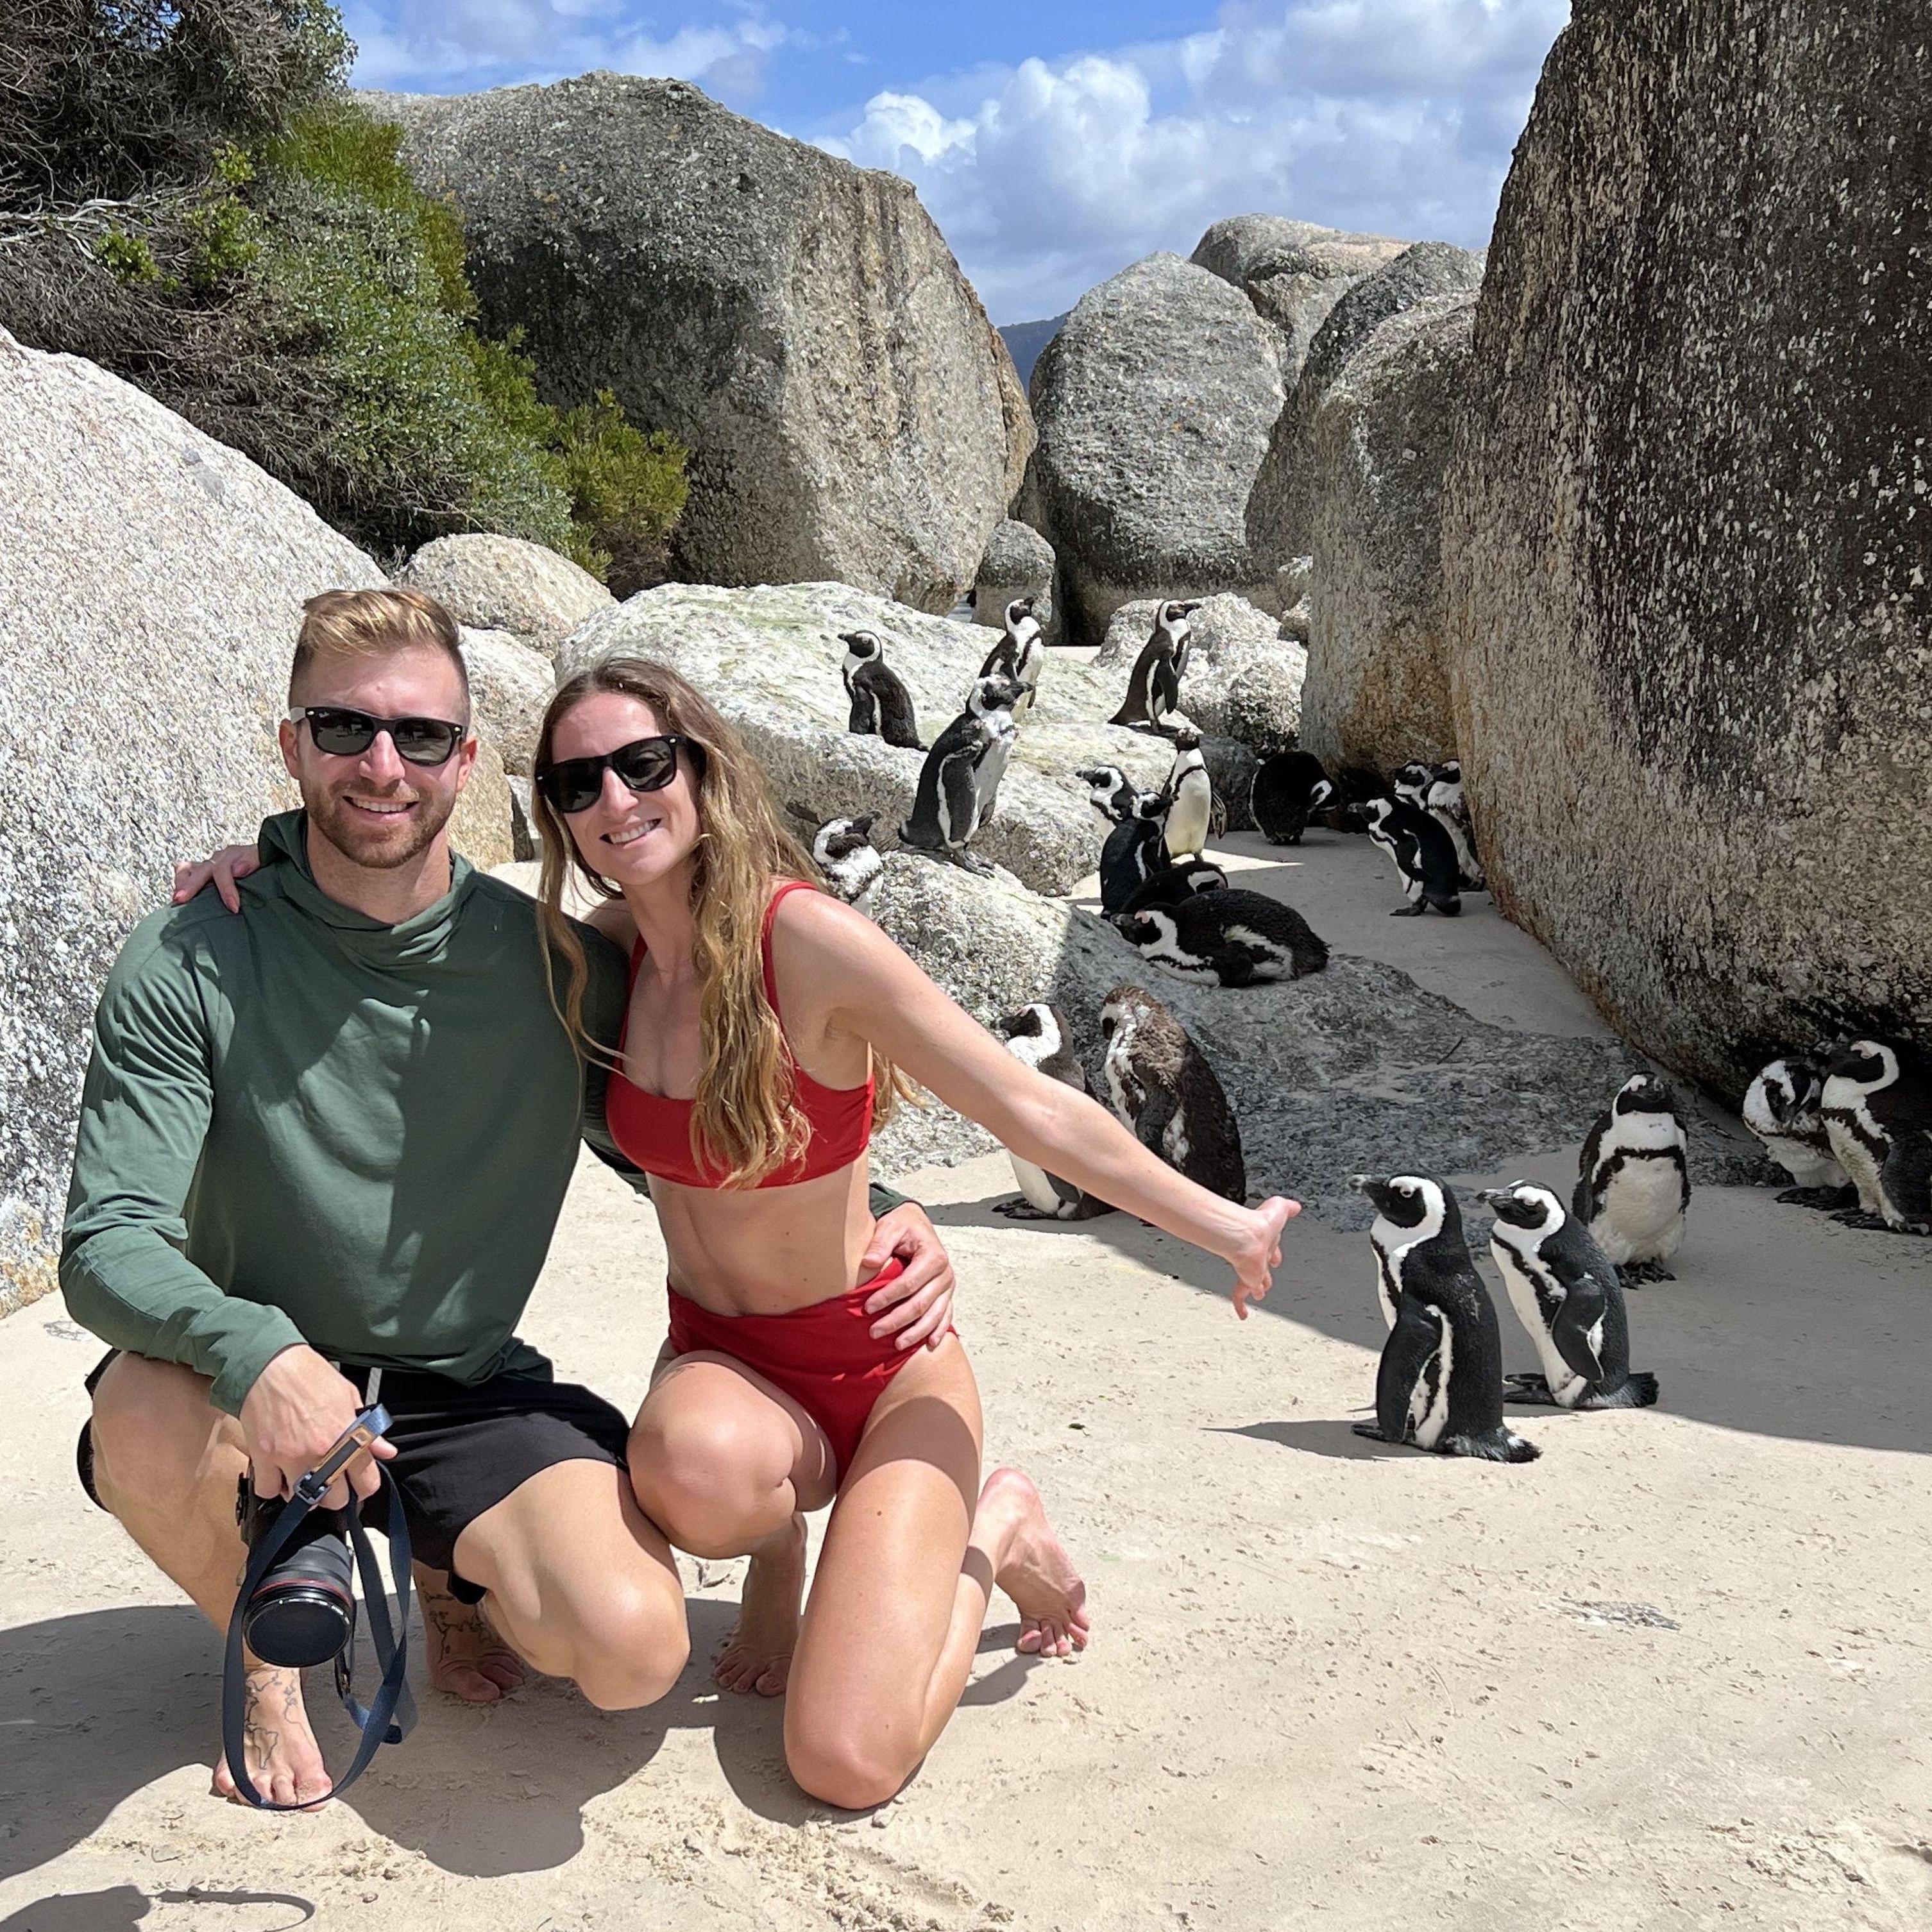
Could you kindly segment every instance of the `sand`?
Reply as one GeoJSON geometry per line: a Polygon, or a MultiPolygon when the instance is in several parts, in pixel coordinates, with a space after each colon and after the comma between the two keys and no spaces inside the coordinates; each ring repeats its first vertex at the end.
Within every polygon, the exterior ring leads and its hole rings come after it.
{"type": "MultiPolygon", "coordinates": [[[[705,1666],[730,1619],[738,1566],[687,1563],[694,1661],[660,1708],[606,1716],[549,1681],[488,1712],[426,1694],[420,1728],[342,1802],[296,1820],[244,1815],[206,1796],[218,1694],[214,1636],[74,1484],[70,1448],[96,1345],[44,1301],[0,1324],[12,1472],[0,1551],[0,1932],[268,1932],[268,1928],[1900,1928],[1932,1924],[1932,1695],[1921,1598],[1932,1517],[1922,1456],[1932,1448],[1932,1244],[1849,1231],[1748,1190],[1701,1190],[1678,1274],[1633,1298],[1636,1363],[1662,1378],[1659,1410],[1594,1417],[1521,1412],[1544,1459],[1510,1469],[1379,1449],[1356,1438],[1382,1337],[1366,1238],[1300,1224],[1265,1309],[1238,1323],[1220,1268],[1120,1216],[1067,1230],[1014,1226],[988,1212],[1011,1186],[1002,1156],[916,1178],[960,1264],[959,1314],[987,1399],[990,1454],[1034,1472],[1092,1586],[1096,1640],[1076,1662],[1016,1659],[1012,1606],[997,1600],[966,1702],[918,1778],[894,1804],[856,1818],[806,1802],[784,1777],[777,1707],[714,1693],[705,1666]]],[[[1338,947],[1394,960],[1486,1019],[1563,1031],[1600,1024],[1546,956],[1475,898],[1464,921],[1387,920],[1393,877],[1364,844],[1315,837],[1270,878],[1338,947]]],[[[634,1403],[662,1334],[662,1255],[648,1209],[590,1161],[580,1170],[527,1330],[567,1370],[634,1403]]],[[[1545,1148],[1481,1180],[1568,1178],[1575,1149],[1545,1148]]],[[[1507,1366],[1534,1366],[1528,1342],[1503,1312],[1507,1366]]]]}

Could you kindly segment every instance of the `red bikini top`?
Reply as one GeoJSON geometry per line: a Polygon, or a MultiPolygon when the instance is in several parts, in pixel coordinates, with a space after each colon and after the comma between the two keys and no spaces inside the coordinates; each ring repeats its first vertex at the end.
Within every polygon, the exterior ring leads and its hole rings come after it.
{"type": "MultiPolygon", "coordinates": [[[[633,1084],[620,1070],[610,1081],[607,1106],[608,1130],[620,1150],[645,1173],[685,1186],[716,1189],[724,1185],[722,1172],[710,1165],[700,1167],[693,1153],[692,1126],[694,1101],[650,1094],[633,1084]]],[[[848,1089],[830,1088],[816,1081],[790,1057],[788,1038],[785,1046],[793,1075],[795,1100],[811,1131],[802,1159],[778,1170],[756,1184],[760,1188],[796,1184],[850,1166],[864,1152],[869,1142],[874,1098],[874,1082],[869,1076],[862,1087],[848,1089]]],[[[790,892],[817,890],[801,880],[781,884],[772,896],[765,914],[761,942],[764,991],[775,1016],[779,1012],[770,944],[778,906],[790,892]]],[[[641,938],[632,951],[628,983],[632,988],[645,951],[641,938]]],[[[621,1058],[628,1020],[628,1004],[619,1048],[621,1058]]]]}

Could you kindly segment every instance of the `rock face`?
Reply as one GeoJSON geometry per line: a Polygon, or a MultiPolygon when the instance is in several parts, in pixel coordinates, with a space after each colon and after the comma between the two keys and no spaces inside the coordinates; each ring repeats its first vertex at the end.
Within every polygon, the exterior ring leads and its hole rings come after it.
{"type": "Polygon", "coordinates": [[[479,744],[478,756],[449,825],[452,845],[481,869],[487,870],[517,857],[516,818],[520,808],[512,795],[502,755],[487,738],[479,744]]]}
{"type": "Polygon", "coordinates": [[[502,633],[548,658],[578,625],[616,601],[604,586],[574,562],[540,544],[520,538],[490,534],[457,534],[436,539],[418,549],[394,579],[398,585],[418,590],[441,602],[460,625],[486,632],[502,633]]]}
{"type": "MultiPolygon", "coordinates": [[[[875,811],[874,843],[890,850],[911,803],[925,754],[848,731],[849,704],[840,680],[841,632],[864,626],[884,639],[887,661],[913,694],[922,742],[928,746],[956,715],[993,640],[986,627],[930,616],[836,584],[734,589],[668,584],[640,594],[584,626],[559,654],[559,682],[605,656],[622,653],[656,658],[685,674],[742,731],[764,765],[778,802],[806,803],[823,818],[875,811]]],[[[1118,704],[1110,680],[1060,654],[1050,658],[1000,790],[995,817],[974,847],[1038,892],[1065,892],[1095,866],[1105,832],[1073,771],[1100,762],[1119,765],[1145,790],[1163,782],[1173,755],[1165,741],[1104,723],[1118,704]]]]}
{"type": "Polygon", "coordinates": [[[974,593],[974,618],[980,624],[1003,626],[1005,608],[1013,599],[1032,593],[1044,600],[1036,604],[1035,613],[1049,642],[1058,642],[1060,627],[1051,595],[1056,562],[1052,545],[1029,525],[1008,518],[995,526],[976,575],[974,593]]]}
{"type": "Polygon", "coordinates": [[[127,930],[166,896],[174,861],[251,833],[262,817],[292,802],[274,740],[302,602],[325,589],[383,586],[385,574],[280,484],[134,388],[82,360],[28,350],[0,331],[0,1310],[50,1288],[92,1011],[106,971],[127,930]]]}
{"type": "Polygon", "coordinates": [[[1026,401],[1007,352],[910,184],[890,175],[862,170],[727,112],[686,82],[602,74],[458,98],[363,96],[405,127],[404,160],[428,192],[453,196],[466,228],[468,271],[489,333],[524,328],[547,400],[574,403],[608,387],[637,424],[670,430],[689,447],[691,494],[676,540],[682,574],[724,585],[838,578],[928,610],[946,610],[970,587],[987,537],[1017,489],[1032,439],[1026,401]]]}
{"type": "Polygon", "coordinates": [[[1331,766],[1366,763],[1387,771],[1413,758],[1435,761],[1456,755],[1445,635],[1440,505],[1454,420],[1467,379],[1475,298],[1466,292],[1433,297],[1389,316],[1362,342],[1324,394],[1315,418],[1306,476],[1312,504],[1315,590],[1300,722],[1302,745],[1331,766]]]}
{"type": "Polygon", "coordinates": [[[1748,1],[1723,11],[1581,0],[1551,54],[1502,199],[1444,518],[1459,735],[1498,903],[1550,946],[1628,1037],[1682,1072],[1734,1098],[1768,1052],[1846,1028],[1932,1040],[1932,842],[1926,833],[1932,782],[1932,450],[1931,362],[1932,47],[1885,10],[1748,1]]]}
{"type": "Polygon", "coordinates": [[[534,752],[543,716],[556,687],[551,661],[506,632],[464,629],[462,647],[469,674],[473,717],[479,734],[496,748],[506,772],[526,778],[531,775],[534,752]]]}
{"type": "Polygon", "coordinates": [[[1098,642],[1114,610],[1133,598],[1262,590],[1246,537],[1246,505],[1283,395],[1275,341],[1245,296],[1220,278],[1168,254],[1151,256],[1087,293],[1036,364],[1031,391],[1040,441],[1028,476],[1022,514],[1052,542],[1059,562],[1062,620],[1072,642],[1098,642]]]}
{"type": "Polygon", "coordinates": [[[1342,232],[1280,216],[1250,214],[1216,222],[1206,231],[1190,258],[1193,262],[1240,289],[1276,334],[1284,384],[1292,392],[1316,334],[1339,299],[1354,283],[1393,260],[1410,244],[1391,238],[1342,232]]]}
{"type": "Polygon", "coordinates": [[[1277,572],[1295,558],[1312,553],[1311,455],[1317,414],[1328,390],[1372,334],[1390,317],[1434,296],[1477,292],[1481,286],[1484,258],[1446,243],[1428,241],[1406,248],[1392,261],[1351,286],[1333,308],[1314,339],[1288,403],[1275,422],[1246,508],[1246,531],[1257,565],[1279,598],[1277,572]]]}
{"type": "MultiPolygon", "coordinates": [[[[1193,1034],[1226,1087],[1240,1123],[1252,1191],[1292,1192],[1328,1220],[1364,1226],[1372,1213],[1346,1188],[1348,1174],[1367,1168],[1452,1172],[1487,1167],[1578,1139],[1630,1066],[1628,1055],[1606,1041],[1522,1034],[1485,1024],[1388,965],[1337,956],[1324,972],[1292,982],[1233,991],[1195,986],[1147,964],[1108,926],[1072,908],[904,854],[890,856],[876,892],[878,923],[956,999],[984,1022],[1031,999],[1052,999],[1067,1013],[1090,1077],[1099,1082],[1098,1011],[1107,992],[1124,980],[1148,988],[1193,1034]]],[[[877,1154],[882,1171],[970,1156],[991,1144],[977,1129],[938,1106],[885,1130],[877,1154]]]]}
{"type": "MultiPolygon", "coordinates": [[[[1180,690],[1180,708],[1204,733],[1240,740],[1261,756],[1297,742],[1308,655],[1300,644],[1282,637],[1277,620],[1238,596],[1224,592],[1206,600],[1191,618],[1192,651],[1180,690]]],[[[1138,600],[1118,608],[1108,623],[1105,643],[1094,659],[1095,670],[1111,674],[1115,688],[1124,693],[1127,674],[1151,634],[1160,600],[1138,600]]]]}

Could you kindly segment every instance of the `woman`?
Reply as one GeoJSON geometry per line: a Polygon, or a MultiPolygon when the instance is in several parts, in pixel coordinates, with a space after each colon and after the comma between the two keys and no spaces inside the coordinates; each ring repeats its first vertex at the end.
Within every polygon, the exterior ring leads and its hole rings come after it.
{"type": "Polygon", "coordinates": [[[560,909],[572,872],[604,902],[593,922],[632,953],[629,1008],[599,1131],[648,1174],[670,1260],[670,1334],[630,1440],[637,1498],[676,1545],[702,1557],[751,1556],[740,1621],[718,1668],[721,1682],[786,1696],[787,1762],[807,1792],[846,1808],[883,1803],[908,1778],[957,1706],[995,1582],[1022,1611],[1022,1648],[1061,1656],[1087,1642],[1084,1588],[1024,1476],[1000,1469],[980,1486],[981,1415],[975,1379],[957,1335],[913,1351],[870,1336],[860,1264],[870,1238],[866,1148],[876,1106],[888,1106],[901,1072],[994,1133],[1014,1152],[1230,1262],[1238,1312],[1267,1292],[1291,1201],[1237,1207],[1183,1180],[1087,1097],[1022,1067],[865,918],[809,885],[811,864],[778,823],[754,760],[713,708],[674,672],[618,658],[566,682],[549,706],[535,759],[545,922],[564,966],[554,992],[586,1058],[604,1058],[581,1028],[582,952],[560,909]],[[831,1502],[832,1514],[803,1617],[804,1512],[831,1502]]]}

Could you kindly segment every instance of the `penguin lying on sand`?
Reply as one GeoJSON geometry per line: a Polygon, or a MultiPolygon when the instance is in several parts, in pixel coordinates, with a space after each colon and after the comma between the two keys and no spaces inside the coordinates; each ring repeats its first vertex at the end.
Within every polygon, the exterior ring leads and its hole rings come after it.
{"type": "Polygon", "coordinates": [[[1392,916],[1419,916],[1430,907],[1449,917],[1460,914],[1460,873],[1454,847],[1447,832],[1426,812],[1413,806],[1384,796],[1368,801],[1368,833],[1372,840],[1388,854],[1401,878],[1409,904],[1390,913],[1392,916]]]}
{"type": "Polygon", "coordinates": [[[853,734],[880,736],[887,743],[902,748],[924,749],[918,735],[914,703],[904,684],[884,662],[883,640],[873,632],[861,629],[841,635],[848,648],[841,673],[851,705],[848,729],[853,734]]]}
{"type": "Polygon", "coordinates": [[[1142,726],[1160,733],[1169,728],[1178,704],[1180,685],[1191,650],[1190,616],[1200,605],[1200,600],[1167,600],[1159,607],[1152,633],[1133,666],[1124,703],[1109,722],[1117,724],[1142,726]]]}
{"type": "MultiPolygon", "coordinates": [[[[1051,1004],[1034,1002],[999,1020],[994,1028],[1019,1061],[1089,1096],[1092,1092],[1061,1011],[1051,1004]]],[[[1080,1220],[1114,1211],[1111,1205],[1009,1152],[1020,1193],[1018,1198],[995,1203],[995,1211],[1012,1218],[1080,1220]]]]}
{"type": "Polygon", "coordinates": [[[1348,1183],[1378,1208],[1370,1237],[1376,1255],[1378,1295],[1391,1330],[1378,1364],[1376,1423],[1354,1424],[1355,1433],[1393,1444],[1406,1443],[1438,1453],[1507,1462],[1528,1462],[1540,1454],[1535,1445],[1510,1432],[1504,1423],[1500,1334],[1495,1310],[1471,1258],[1455,1197],[1442,1182],[1425,1175],[1356,1176],[1348,1183]]]}
{"type": "Polygon", "coordinates": [[[884,860],[871,842],[870,833],[877,814],[868,813],[856,818],[837,818],[820,826],[812,838],[811,852],[832,894],[869,918],[874,918],[873,892],[884,868],[884,860]]]}
{"type": "Polygon", "coordinates": [[[1592,1127],[1583,1148],[1570,1210],[1593,1236],[1628,1286],[1676,1278],[1664,1265],[1681,1246],[1690,1196],[1685,1129],[1664,1082],[1641,1073],[1625,1082],[1592,1127]]]}
{"type": "Polygon", "coordinates": [[[1198,859],[1169,866],[1151,875],[1135,893],[1124,910],[1132,914],[1152,906],[1172,907],[1201,892],[1226,890],[1229,881],[1225,871],[1211,862],[1198,859]]]}
{"type": "Polygon", "coordinates": [[[1826,1078],[1822,1059],[1794,1054],[1772,1061],[1758,1073],[1747,1090],[1741,1111],[1744,1124],[1796,1184],[1778,1194],[1777,1201],[1832,1211],[1857,1206],[1858,1192],[1834,1155],[1820,1108],[1826,1078]]]}
{"type": "Polygon", "coordinates": [[[998,676],[1010,679],[1020,687],[1020,696],[1014,707],[1016,721],[1023,718],[1034,703],[1046,656],[1042,628],[1034,614],[1036,597],[1030,594],[1010,602],[1004,610],[1004,634],[988,653],[980,670],[981,678],[998,676]]]}
{"type": "Polygon", "coordinates": [[[1655,1403],[1659,1388],[1654,1375],[1630,1370],[1627,1309],[1618,1272],[1585,1228],[1566,1212],[1555,1192],[1520,1182],[1507,1188],[1479,1191],[1476,1197],[1496,1212],[1490,1246],[1516,1316],[1538,1348],[1545,1372],[1508,1376],[1507,1400],[1543,1402],[1572,1410],[1640,1408],[1655,1403]]]}
{"type": "Polygon", "coordinates": [[[1168,802],[1162,832],[1168,860],[1177,862],[1202,853],[1208,842],[1214,819],[1214,794],[1202,748],[1201,734],[1190,726],[1178,728],[1175,739],[1177,752],[1162,792],[1168,802]]]}
{"type": "Polygon", "coordinates": [[[1159,1001],[1137,986],[1124,983],[1113,988],[1103,1004],[1100,1018],[1107,1095],[1114,1113],[1143,1144],[1187,1178],[1223,1198],[1241,1204],[1246,1198],[1246,1176],[1238,1126],[1224,1091],[1211,1066],[1186,1031],[1159,1001]]]}
{"type": "Polygon", "coordinates": [[[1298,846],[1309,821],[1335,797],[1335,789],[1318,758],[1300,750],[1274,753],[1261,763],[1253,781],[1250,810],[1258,827],[1270,844],[1298,846]]]}
{"type": "Polygon", "coordinates": [[[902,844],[952,861],[983,875],[992,870],[988,862],[968,850],[969,842],[986,821],[1016,735],[1011,708],[1018,689],[1010,680],[992,678],[977,680],[968,694],[968,708],[948,725],[928,752],[919,780],[912,814],[899,830],[902,844]]]}
{"type": "Polygon", "coordinates": [[[1172,905],[1151,904],[1115,916],[1112,923],[1148,961],[1184,978],[1227,988],[1301,977],[1326,968],[1329,949],[1298,912],[1280,901],[1244,889],[1227,888],[1193,894],[1172,905]]]}
{"type": "Polygon", "coordinates": [[[1834,1156],[1857,1190],[1858,1204],[1834,1216],[1848,1226],[1932,1235],[1932,1070],[1912,1050],[1864,1038],[1845,1046],[1827,1062],[1820,1108],[1834,1156]]]}

